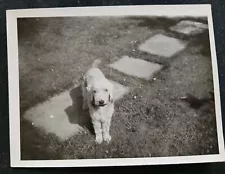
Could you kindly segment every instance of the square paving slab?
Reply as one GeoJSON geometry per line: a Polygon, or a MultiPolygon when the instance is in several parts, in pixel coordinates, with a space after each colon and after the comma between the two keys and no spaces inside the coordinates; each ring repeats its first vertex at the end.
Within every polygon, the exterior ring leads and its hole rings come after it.
{"type": "Polygon", "coordinates": [[[161,34],[157,34],[150,38],[142,44],[139,46],[139,50],[145,52],[155,55],[161,56],[164,57],[170,57],[177,53],[178,52],[182,50],[186,47],[186,43],[178,39],[166,36],[161,34]]]}
{"type": "MultiPolygon", "coordinates": [[[[33,126],[40,128],[47,133],[53,133],[59,137],[63,141],[72,136],[86,131],[91,129],[92,126],[88,111],[82,111],[82,104],[83,100],[80,85],[70,90],[62,93],[52,98],[47,101],[37,105],[24,113],[24,118],[30,121],[33,126]]],[[[122,98],[125,94],[129,92],[129,88],[122,85],[116,82],[112,81],[114,86],[114,90],[113,94],[115,100],[122,98]]]]}
{"type": "Polygon", "coordinates": [[[115,62],[109,65],[110,67],[127,75],[129,75],[135,77],[142,78],[147,80],[151,79],[154,74],[155,73],[159,71],[162,67],[160,64],[150,62],[140,59],[130,57],[126,56],[123,56],[122,58],[115,62]]]}
{"type": "Polygon", "coordinates": [[[181,21],[176,25],[170,28],[170,30],[180,33],[184,34],[189,35],[197,34],[202,32],[209,27],[205,24],[200,22],[191,21],[187,20],[182,20],[184,21],[181,21]]]}

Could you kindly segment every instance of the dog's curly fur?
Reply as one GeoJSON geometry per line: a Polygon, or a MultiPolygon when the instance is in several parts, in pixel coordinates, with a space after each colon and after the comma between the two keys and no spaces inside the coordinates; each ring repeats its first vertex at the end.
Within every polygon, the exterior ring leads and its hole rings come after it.
{"type": "Polygon", "coordinates": [[[95,60],[92,65],[92,66],[85,74],[83,78],[82,87],[83,101],[83,109],[85,110],[89,109],[90,117],[91,117],[95,133],[95,141],[99,144],[103,142],[103,140],[109,143],[111,140],[110,131],[111,119],[114,111],[113,90],[113,86],[111,82],[106,78],[102,72],[98,67],[100,60],[95,60]]]}

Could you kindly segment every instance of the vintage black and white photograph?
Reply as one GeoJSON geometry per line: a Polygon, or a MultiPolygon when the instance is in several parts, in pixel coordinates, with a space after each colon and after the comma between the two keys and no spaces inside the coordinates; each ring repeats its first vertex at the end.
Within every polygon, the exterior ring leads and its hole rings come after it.
{"type": "MultiPolygon", "coordinates": [[[[210,6],[193,6],[200,11],[190,11],[190,15],[185,13],[185,6],[180,6],[176,12],[176,8],[168,6],[168,14],[158,6],[138,7],[107,7],[90,8],[90,15],[85,13],[89,9],[76,8],[53,10],[44,9],[40,10],[17,10],[8,12],[8,33],[9,71],[14,71],[9,78],[10,85],[11,99],[16,105],[10,105],[11,137],[11,158],[11,162],[16,166],[25,166],[27,161],[31,167],[37,161],[47,167],[49,161],[54,160],[59,167],[57,160],[63,161],[63,165],[67,166],[112,165],[108,159],[115,160],[123,160],[116,165],[130,165],[125,159],[142,159],[142,164],[154,164],[173,163],[173,156],[178,164],[180,158],[182,163],[220,161],[224,158],[224,147],[221,118],[218,75],[210,6]],[[101,159],[102,164],[93,160],[101,159]],[[161,157],[168,162],[160,162],[161,157]],[[89,160],[87,165],[83,159],[89,160]],[[103,8],[104,15],[100,15],[103,8]],[[64,10],[67,15],[62,15],[64,10]]],[[[137,164],[133,160],[131,164],[137,164]]],[[[54,166],[53,162],[49,166],[54,166]]]]}

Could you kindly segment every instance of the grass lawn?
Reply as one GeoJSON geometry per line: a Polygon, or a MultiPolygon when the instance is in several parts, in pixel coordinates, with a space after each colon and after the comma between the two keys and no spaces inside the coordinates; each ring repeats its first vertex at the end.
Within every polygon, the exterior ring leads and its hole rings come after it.
{"type": "MultiPolygon", "coordinates": [[[[21,149],[22,159],[70,159],[124,157],[136,157],[214,154],[218,151],[214,105],[214,101],[210,99],[210,93],[213,89],[211,62],[209,51],[208,32],[193,37],[189,37],[168,31],[169,27],[175,24],[182,19],[156,18],[112,18],[108,17],[100,18],[81,17],[73,18],[61,18],[19,19],[18,25],[19,33],[19,52],[21,127],[21,149]],[[93,134],[89,133],[74,136],[63,142],[58,139],[54,134],[47,134],[23,118],[24,112],[30,108],[71,87],[79,82],[83,74],[95,59],[102,59],[100,67],[107,77],[131,88],[130,92],[119,101],[115,103],[115,113],[112,120],[111,133],[113,139],[110,144],[95,145],[93,134]],[[106,65],[119,59],[124,55],[159,63],[164,66],[163,70],[155,76],[155,80],[148,81],[125,75],[110,69],[106,65]],[[163,58],[138,51],[136,47],[151,36],[158,33],[179,38],[189,42],[185,50],[170,58],[163,58]],[[180,99],[188,95],[192,95],[187,102],[180,99]]],[[[204,19],[192,19],[204,22],[204,19]]]]}

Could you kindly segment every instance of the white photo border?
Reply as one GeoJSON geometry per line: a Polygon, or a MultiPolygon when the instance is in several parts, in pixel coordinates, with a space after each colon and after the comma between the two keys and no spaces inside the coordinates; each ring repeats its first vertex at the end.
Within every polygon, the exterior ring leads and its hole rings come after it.
{"type": "Polygon", "coordinates": [[[51,8],[37,9],[31,9],[9,10],[6,11],[7,25],[7,44],[8,58],[9,102],[10,133],[10,157],[11,167],[76,167],[111,166],[123,166],[146,165],[178,164],[193,163],[224,162],[225,160],[224,140],[223,135],[222,119],[220,97],[220,93],[218,73],[217,60],[215,44],[211,5],[209,4],[205,4],[203,5],[151,5],[129,6],[116,6],[82,7],[51,8]],[[125,158],[103,159],[85,159],[63,160],[21,160],[20,143],[20,118],[19,95],[19,74],[18,47],[17,24],[17,18],[49,17],[61,17],[84,16],[136,16],[140,15],[176,17],[188,16],[199,17],[208,17],[208,22],[211,54],[215,99],[216,119],[219,154],[211,155],[182,156],[166,157],[136,158],[125,158]]]}

